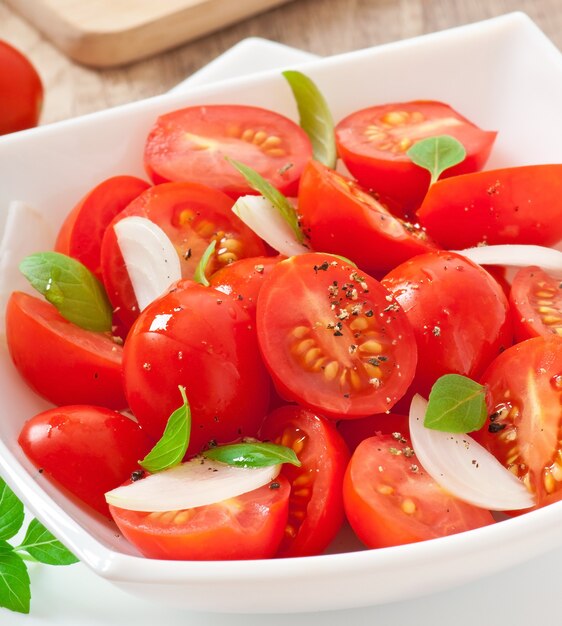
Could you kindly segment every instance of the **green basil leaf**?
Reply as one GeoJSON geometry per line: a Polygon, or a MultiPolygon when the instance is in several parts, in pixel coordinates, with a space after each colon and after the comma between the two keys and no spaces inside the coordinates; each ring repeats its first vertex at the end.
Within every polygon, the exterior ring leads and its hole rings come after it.
{"type": "Polygon", "coordinates": [[[161,438],[143,460],[139,461],[139,465],[147,471],[151,473],[159,472],[179,464],[183,459],[186,453],[189,443],[191,427],[191,413],[188,401],[186,396],[185,387],[179,386],[180,393],[183,399],[183,404],[170,415],[165,429],[161,438]]]}
{"type": "Polygon", "coordinates": [[[449,374],[441,377],[436,381],[431,390],[424,423],[427,428],[454,433],[468,433],[480,429],[484,424],[487,417],[486,397],[486,391],[485,387],[464,376],[453,374],[449,374]]]}
{"type": "Polygon", "coordinates": [[[298,242],[303,243],[304,239],[304,235],[300,227],[295,209],[284,195],[276,188],[252,168],[240,162],[228,157],[225,157],[244,177],[249,185],[271,202],[294,232],[298,242]]]}
{"type": "Polygon", "coordinates": [[[437,181],[442,172],[463,161],[466,157],[466,151],[463,145],[456,139],[448,135],[441,135],[423,139],[415,143],[407,152],[410,159],[417,165],[429,171],[431,175],[431,184],[437,181]]]}
{"type": "Polygon", "coordinates": [[[6,542],[0,542],[0,606],[17,612],[29,614],[31,594],[30,585],[30,580],[26,565],[22,559],[16,554],[6,542]]]}
{"type": "Polygon", "coordinates": [[[286,446],[270,443],[258,443],[240,443],[217,446],[203,452],[204,456],[210,459],[234,466],[239,467],[263,467],[285,463],[289,463],[298,466],[302,465],[293,449],[286,446]]]}
{"type": "Polygon", "coordinates": [[[22,260],[19,266],[20,270],[35,289],[45,296],[48,301],[54,305],[65,319],[85,329],[99,332],[110,331],[112,327],[112,308],[102,285],[92,272],[81,263],[65,255],[54,252],[45,252],[31,255],[22,260]]]}
{"type": "Polygon", "coordinates": [[[78,559],[36,519],[33,519],[28,526],[26,534],[22,544],[14,549],[18,551],[24,551],[38,561],[45,564],[58,566],[61,565],[69,565],[78,562],[78,559]]]}
{"type": "Polygon", "coordinates": [[[309,137],[312,144],[314,158],[328,167],[334,169],[337,161],[337,154],[333,118],[325,98],[312,80],[301,72],[290,70],[282,73],[288,82],[296,101],[300,118],[300,125],[309,137]]]}
{"type": "Polygon", "coordinates": [[[193,278],[194,281],[205,286],[209,286],[210,284],[206,276],[206,270],[209,260],[213,253],[215,249],[217,241],[213,240],[206,249],[203,254],[195,270],[193,278]]]}
{"type": "Polygon", "coordinates": [[[0,540],[6,540],[11,538],[19,531],[23,524],[24,520],[24,507],[17,497],[1,477],[0,479],[0,540]]]}

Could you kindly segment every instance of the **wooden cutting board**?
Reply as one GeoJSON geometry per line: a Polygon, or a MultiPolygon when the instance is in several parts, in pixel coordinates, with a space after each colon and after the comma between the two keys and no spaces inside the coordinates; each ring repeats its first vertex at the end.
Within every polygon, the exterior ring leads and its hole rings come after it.
{"type": "Polygon", "coordinates": [[[181,44],[262,11],[284,3],[289,0],[5,0],[7,4],[20,13],[67,55],[81,64],[97,67],[107,67],[125,64],[154,54],[181,44]]]}

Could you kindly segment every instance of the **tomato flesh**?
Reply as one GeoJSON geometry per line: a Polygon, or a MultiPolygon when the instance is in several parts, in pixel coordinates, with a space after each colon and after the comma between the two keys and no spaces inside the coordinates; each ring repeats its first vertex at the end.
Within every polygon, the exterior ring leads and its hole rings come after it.
{"type": "Polygon", "coordinates": [[[242,495],[217,503],[185,510],[147,513],[122,509],[110,505],[112,517],[123,534],[147,558],[178,560],[241,560],[270,558],[274,556],[281,541],[286,523],[290,489],[288,482],[280,475],[275,481],[242,495]]]}
{"type": "Polygon", "coordinates": [[[281,472],[291,485],[287,526],[277,556],[283,557],[306,556],[321,554],[333,540],[342,525],[344,517],[342,494],[343,477],[349,457],[348,449],[332,422],[301,407],[284,406],[267,415],[260,431],[260,437],[292,448],[301,463],[300,467],[284,463],[281,472]]]}
{"type": "Polygon", "coordinates": [[[405,392],[412,379],[416,361],[416,348],[413,332],[403,311],[388,292],[374,279],[334,256],[311,253],[293,257],[279,263],[265,280],[258,299],[257,320],[258,339],[264,360],[281,395],[289,400],[296,401],[311,409],[333,417],[357,417],[388,410],[405,392]],[[290,293],[290,306],[286,305],[290,293]]]}
{"type": "Polygon", "coordinates": [[[39,468],[73,494],[102,514],[109,518],[109,510],[104,497],[105,493],[123,483],[138,466],[138,459],[144,458],[153,444],[136,422],[117,412],[105,408],[86,405],[73,405],[48,410],[35,416],[26,422],[19,436],[18,442],[29,459],[39,468]]]}
{"type": "Polygon", "coordinates": [[[487,386],[490,398],[491,411],[485,426],[476,436],[479,440],[496,458],[525,483],[528,488],[537,497],[537,507],[562,499],[562,374],[562,337],[551,335],[532,338],[512,346],[493,361],[482,376],[481,383],[487,386]]]}
{"type": "Polygon", "coordinates": [[[50,303],[21,292],[14,292],[9,299],[6,311],[6,336],[11,357],[22,378],[39,394],[54,404],[90,404],[123,410],[127,405],[121,376],[122,348],[107,334],[85,330],[65,320],[50,303]]]}
{"type": "Polygon", "coordinates": [[[174,181],[197,181],[221,190],[234,198],[256,192],[225,157],[229,157],[250,166],[287,196],[296,195],[300,176],[306,162],[312,155],[312,148],[307,135],[299,126],[287,118],[274,112],[256,107],[233,105],[210,105],[185,108],[159,117],[147,138],[144,155],[146,171],[155,183],[174,181]]]}
{"type": "Polygon", "coordinates": [[[413,256],[435,249],[435,245],[420,228],[395,217],[379,202],[353,181],[315,161],[311,161],[303,173],[299,189],[298,208],[302,227],[313,249],[345,256],[354,262],[363,270],[377,276],[413,256]]]}
{"type": "Polygon", "coordinates": [[[337,124],[336,137],[339,154],[349,170],[361,185],[399,202],[407,213],[419,206],[429,186],[430,180],[429,172],[413,163],[407,154],[408,149],[420,140],[428,137],[446,134],[459,140],[466,149],[466,157],[461,163],[443,172],[446,177],[481,170],[488,158],[497,133],[482,130],[444,103],[433,101],[413,101],[373,106],[353,113],[337,124]]]}
{"type": "Polygon", "coordinates": [[[555,334],[562,337],[562,282],[549,275],[538,267],[527,267],[518,271],[513,280],[510,296],[510,303],[512,308],[516,338],[518,341],[537,336],[555,334]]]}
{"type": "Polygon", "coordinates": [[[453,534],[488,525],[494,522],[491,513],[463,502],[441,489],[418,463],[408,440],[400,432],[395,435],[379,435],[366,439],[355,450],[347,469],[344,481],[344,501],[347,518],[359,539],[370,549],[412,543],[453,534]]]}
{"type": "Polygon", "coordinates": [[[460,249],[483,244],[507,244],[514,243],[552,246],[562,239],[562,164],[553,164],[506,168],[463,175],[441,180],[431,186],[417,214],[421,223],[432,237],[446,249],[460,249]]]}

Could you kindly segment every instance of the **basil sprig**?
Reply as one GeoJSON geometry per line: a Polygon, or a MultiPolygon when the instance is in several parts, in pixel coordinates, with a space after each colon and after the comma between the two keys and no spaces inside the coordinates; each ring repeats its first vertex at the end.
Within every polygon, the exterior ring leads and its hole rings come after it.
{"type": "Polygon", "coordinates": [[[294,96],[300,116],[300,125],[311,140],[313,151],[313,158],[330,168],[334,169],[337,161],[337,153],[333,118],[327,103],[324,97],[314,82],[304,74],[298,71],[290,70],[282,73],[289,84],[294,96]]]}
{"type": "Polygon", "coordinates": [[[263,467],[285,463],[289,463],[299,467],[301,463],[293,449],[286,446],[267,442],[244,442],[213,447],[203,452],[203,456],[232,466],[250,468],[263,467]]]}
{"type": "Polygon", "coordinates": [[[483,426],[487,417],[486,396],[486,388],[467,377],[455,374],[448,374],[441,377],[436,381],[431,390],[424,422],[425,427],[436,430],[454,433],[467,433],[478,430],[483,426]]]}
{"type": "Polygon", "coordinates": [[[191,427],[191,413],[189,404],[187,399],[185,387],[179,385],[179,390],[183,400],[182,405],[172,413],[168,419],[164,432],[161,438],[152,449],[139,463],[142,468],[151,473],[162,471],[181,463],[186,453],[189,444],[191,427]]]}
{"type": "Polygon", "coordinates": [[[216,241],[214,239],[207,247],[198,263],[193,276],[193,280],[204,286],[209,286],[210,284],[206,276],[206,269],[210,259],[215,250],[216,245],[216,241]]]}
{"type": "Polygon", "coordinates": [[[462,162],[466,157],[466,151],[463,145],[458,140],[451,136],[447,135],[438,135],[440,136],[429,137],[416,142],[407,152],[408,157],[417,165],[429,171],[431,175],[431,184],[436,182],[444,171],[462,162]]]}
{"type": "Polygon", "coordinates": [[[0,606],[10,610],[22,613],[29,613],[31,596],[31,584],[25,560],[31,560],[50,565],[69,565],[77,562],[76,557],[62,544],[36,519],[32,519],[28,526],[24,539],[20,545],[14,546],[8,541],[16,535],[23,525],[24,521],[24,511],[23,504],[0,477],[0,606]]]}
{"type": "Polygon", "coordinates": [[[300,227],[295,209],[283,194],[256,171],[250,167],[236,160],[226,157],[226,158],[242,175],[251,187],[270,201],[293,231],[299,243],[304,243],[304,235],[300,227]]]}
{"type": "Polygon", "coordinates": [[[55,252],[44,252],[31,255],[23,259],[19,265],[19,269],[35,289],[41,293],[59,312],[65,319],[87,330],[102,332],[110,331],[112,327],[112,309],[103,286],[93,273],[80,262],[65,255],[55,252]]]}

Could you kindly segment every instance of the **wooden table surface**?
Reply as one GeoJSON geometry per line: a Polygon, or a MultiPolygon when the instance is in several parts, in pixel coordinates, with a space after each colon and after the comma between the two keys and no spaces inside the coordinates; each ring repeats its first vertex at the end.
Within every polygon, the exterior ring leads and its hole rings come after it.
{"type": "Polygon", "coordinates": [[[177,48],[121,68],[96,70],[73,63],[43,36],[0,0],[0,39],[5,39],[27,54],[35,65],[45,85],[46,97],[41,123],[47,123],[163,93],[242,39],[252,36],[260,36],[321,55],[328,55],[406,38],[484,19],[513,11],[525,11],[553,41],[562,50],[562,0],[294,0],[289,3],[177,48]]]}

